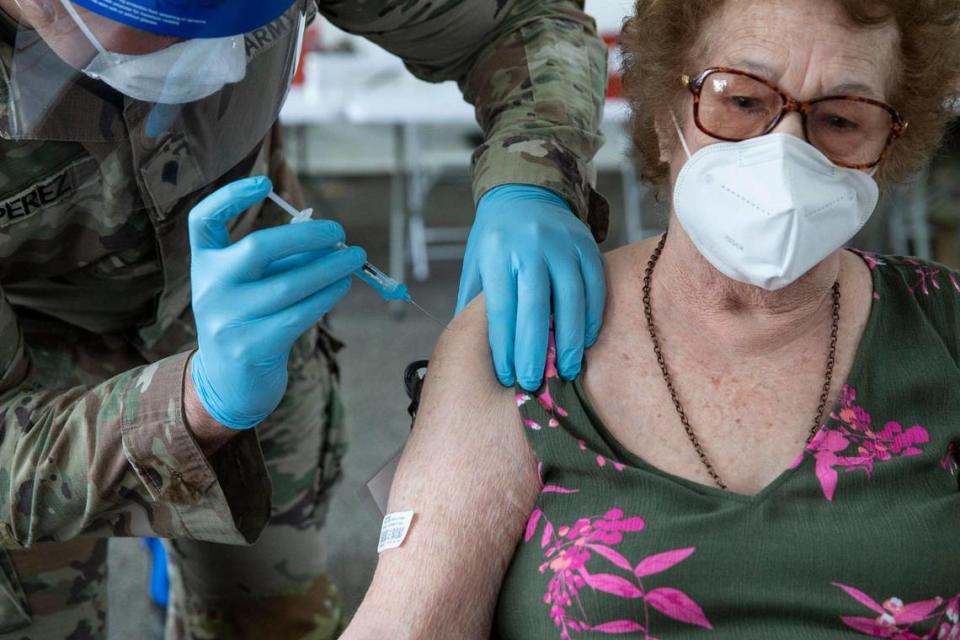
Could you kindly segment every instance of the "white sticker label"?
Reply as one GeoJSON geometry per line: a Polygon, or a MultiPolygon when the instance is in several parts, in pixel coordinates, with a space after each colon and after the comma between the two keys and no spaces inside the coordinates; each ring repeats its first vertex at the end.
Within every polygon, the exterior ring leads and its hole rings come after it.
{"type": "Polygon", "coordinates": [[[378,546],[378,554],[386,550],[393,549],[401,546],[405,539],[414,515],[414,511],[405,511],[386,515],[383,521],[378,546]]]}

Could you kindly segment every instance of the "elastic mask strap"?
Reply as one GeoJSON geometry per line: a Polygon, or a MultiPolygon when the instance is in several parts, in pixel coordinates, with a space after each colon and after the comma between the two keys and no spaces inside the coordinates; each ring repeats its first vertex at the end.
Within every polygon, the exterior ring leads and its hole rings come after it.
{"type": "Polygon", "coordinates": [[[688,159],[692,157],[691,153],[674,112],[671,112],[671,117],[674,125],[678,134],[679,139],[686,154],[688,159]]]}
{"type": "Polygon", "coordinates": [[[106,49],[102,45],[80,16],[69,0],[60,0],[61,4],[69,14],[83,34],[98,51],[103,55],[115,61],[114,54],[106,49]]]}
{"type": "Polygon", "coordinates": [[[306,15],[301,10],[299,20],[297,41],[294,54],[294,63],[287,79],[283,102],[285,102],[293,83],[293,80],[301,63],[301,56],[306,26],[306,15]]]}
{"type": "Polygon", "coordinates": [[[871,177],[871,178],[875,176],[879,169],[879,165],[877,165],[867,170],[866,174],[871,177]]]}
{"type": "Polygon", "coordinates": [[[306,16],[302,11],[299,17],[298,32],[295,50],[294,67],[291,75],[295,75],[299,68],[301,62],[301,58],[306,26],[306,16]]]}

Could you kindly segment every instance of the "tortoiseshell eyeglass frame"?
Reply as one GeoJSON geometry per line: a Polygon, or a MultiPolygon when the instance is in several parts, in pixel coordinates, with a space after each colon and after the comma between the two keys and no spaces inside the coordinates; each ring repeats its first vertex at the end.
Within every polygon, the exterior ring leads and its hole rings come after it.
{"type": "Polygon", "coordinates": [[[736,142],[770,133],[783,119],[789,112],[794,111],[800,113],[805,140],[810,141],[807,125],[807,117],[813,105],[830,100],[846,100],[874,105],[887,111],[891,117],[891,128],[885,145],[878,158],[874,162],[859,164],[851,164],[833,160],[837,165],[849,168],[863,170],[870,169],[878,165],[885,157],[893,142],[906,131],[908,124],[893,107],[881,101],[861,96],[851,95],[828,95],[808,101],[800,101],[789,95],[773,82],[752,73],[729,67],[709,67],[692,78],[685,74],[681,76],[682,84],[693,94],[693,104],[694,120],[698,128],[707,135],[725,141],[736,142]],[[743,76],[764,84],[780,96],[782,103],[780,111],[763,132],[747,138],[731,138],[718,135],[703,125],[700,119],[700,101],[702,88],[707,78],[712,74],[719,72],[743,76]]]}

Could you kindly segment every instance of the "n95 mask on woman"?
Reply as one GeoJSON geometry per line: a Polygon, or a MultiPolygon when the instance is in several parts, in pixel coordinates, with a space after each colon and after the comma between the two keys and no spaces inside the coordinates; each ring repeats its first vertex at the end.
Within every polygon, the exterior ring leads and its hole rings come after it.
{"type": "Polygon", "coordinates": [[[879,188],[874,179],[862,171],[839,167],[813,146],[792,135],[772,133],[740,142],[721,142],[704,147],[691,156],[678,175],[673,196],[674,209],[680,223],[700,253],[718,270],[729,278],[769,290],[776,290],[789,285],[852,238],[868,220],[879,200],[879,188]]]}

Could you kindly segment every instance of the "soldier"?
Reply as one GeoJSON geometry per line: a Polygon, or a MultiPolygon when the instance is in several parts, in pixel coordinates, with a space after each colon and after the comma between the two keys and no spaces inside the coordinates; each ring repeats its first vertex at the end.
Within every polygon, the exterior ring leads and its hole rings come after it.
{"type": "Polygon", "coordinates": [[[605,293],[598,246],[607,229],[606,203],[595,191],[590,160],[602,141],[597,129],[606,75],[605,50],[579,0],[264,0],[184,2],[153,0],[0,0],[0,154],[0,542],[0,638],[88,639],[105,637],[106,537],[154,535],[171,538],[172,593],[167,635],[173,638],[334,638],[342,624],[339,600],[325,573],[318,535],[344,448],[334,355],[339,347],[320,321],[349,287],[349,275],[364,259],[362,249],[336,249],[344,231],[330,221],[281,226],[285,214],[261,201],[271,188],[298,205],[302,196],[284,160],[276,119],[292,75],[303,28],[317,13],[401,56],[414,74],[431,81],[456,80],[476,111],[486,139],[474,156],[476,221],[469,240],[458,308],[484,289],[490,311],[490,345],[501,382],[536,388],[542,375],[550,316],[554,315],[562,375],[572,377],[598,332],[605,293]]]}

